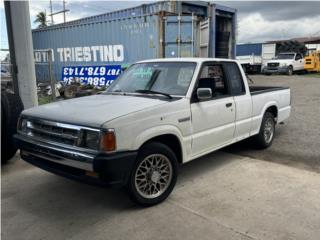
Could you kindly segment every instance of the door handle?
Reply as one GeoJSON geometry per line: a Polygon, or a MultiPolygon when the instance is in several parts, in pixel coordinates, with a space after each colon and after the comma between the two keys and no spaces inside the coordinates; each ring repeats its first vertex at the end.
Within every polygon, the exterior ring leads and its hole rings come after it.
{"type": "Polygon", "coordinates": [[[227,103],[226,106],[228,108],[232,106],[232,103],[227,103]]]}

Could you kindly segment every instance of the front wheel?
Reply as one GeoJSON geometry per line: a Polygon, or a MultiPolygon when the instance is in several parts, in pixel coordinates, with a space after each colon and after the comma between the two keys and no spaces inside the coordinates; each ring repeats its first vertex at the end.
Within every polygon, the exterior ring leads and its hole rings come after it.
{"type": "Polygon", "coordinates": [[[275,130],[275,124],[274,115],[271,113],[270,112],[266,112],[263,117],[259,133],[254,138],[256,146],[260,149],[268,148],[272,143],[274,138],[275,130]]]}
{"type": "Polygon", "coordinates": [[[176,156],[172,150],[164,144],[156,142],[151,142],[142,147],[142,148],[139,152],[136,163],[134,164],[128,184],[128,190],[132,200],[142,206],[151,206],[160,203],[168,197],[172,191],[176,183],[178,165],[176,156]]]}

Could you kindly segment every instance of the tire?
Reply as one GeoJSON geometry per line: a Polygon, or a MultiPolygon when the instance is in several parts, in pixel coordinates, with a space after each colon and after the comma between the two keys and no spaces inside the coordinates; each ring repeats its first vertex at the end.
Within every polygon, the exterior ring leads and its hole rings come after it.
{"type": "Polygon", "coordinates": [[[259,133],[253,138],[255,146],[259,149],[263,149],[267,148],[271,146],[274,138],[275,132],[275,124],[274,115],[270,112],[266,112],[263,117],[259,133]],[[269,134],[267,128],[270,129],[269,134]]]}
{"type": "Polygon", "coordinates": [[[148,207],[149,206],[155,205],[165,200],[171,193],[177,181],[178,169],[178,164],[176,156],[172,150],[167,146],[158,142],[151,142],[143,146],[139,152],[135,163],[131,172],[127,186],[129,195],[134,202],[142,206],[148,207]],[[156,185],[158,189],[155,188],[156,185]]]}
{"type": "Polygon", "coordinates": [[[1,164],[4,164],[14,156],[17,150],[16,146],[14,145],[13,136],[16,133],[17,129],[16,129],[19,117],[23,109],[23,105],[21,100],[19,96],[9,91],[6,90],[1,92],[1,128],[1,150],[2,148],[1,155],[1,164]]]}
{"type": "Polygon", "coordinates": [[[293,67],[291,66],[289,66],[287,70],[287,75],[289,76],[293,75],[293,67]]]}

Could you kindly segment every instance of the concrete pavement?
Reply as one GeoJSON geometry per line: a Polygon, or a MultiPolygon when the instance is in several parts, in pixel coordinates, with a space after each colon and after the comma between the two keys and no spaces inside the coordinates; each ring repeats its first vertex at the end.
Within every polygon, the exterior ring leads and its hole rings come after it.
{"type": "Polygon", "coordinates": [[[221,152],[217,152],[189,163],[181,167],[179,179],[176,187],[168,200],[161,204],[150,208],[140,208],[132,204],[123,190],[105,189],[86,185],[62,178],[46,172],[17,159],[2,167],[2,223],[2,239],[18,240],[25,239],[78,239],[214,239],[318,239],[320,235],[320,174],[279,164],[221,152]]]}

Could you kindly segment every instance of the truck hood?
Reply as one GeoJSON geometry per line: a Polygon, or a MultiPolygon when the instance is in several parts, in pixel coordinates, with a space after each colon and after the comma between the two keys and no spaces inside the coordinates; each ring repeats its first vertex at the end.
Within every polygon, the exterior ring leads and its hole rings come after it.
{"type": "Polygon", "coordinates": [[[66,100],[48,104],[33,108],[23,111],[22,115],[37,118],[59,122],[79,125],[91,127],[99,127],[106,122],[122,116],[148,108],[154,107],[158,105],[167,103],[167,100],[156,99],[147,97],[115,95],[105,95],[97,95],[66,100]]]}

